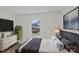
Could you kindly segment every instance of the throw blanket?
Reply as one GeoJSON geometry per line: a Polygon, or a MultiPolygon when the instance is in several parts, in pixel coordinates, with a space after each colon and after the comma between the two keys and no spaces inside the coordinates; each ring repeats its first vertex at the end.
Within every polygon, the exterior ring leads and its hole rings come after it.
{"type": "Polygon", "coordinates": [[[41,42],[42,39],[38,38],[34,38],[24,46],[21,51],[23,53],[38,53],[39,51],[39,49],[41,42]]]}

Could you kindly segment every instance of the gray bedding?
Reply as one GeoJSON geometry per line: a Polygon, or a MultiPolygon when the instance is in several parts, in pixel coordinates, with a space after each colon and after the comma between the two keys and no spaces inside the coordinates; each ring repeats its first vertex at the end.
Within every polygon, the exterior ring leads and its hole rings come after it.
{"type": "Polygon", "coordinates": [[[64,38],[60,41],[62,41],[64,45],[70,45],[74,42],[65,38],[64,38]]]}
{"type": "MultiPolygon", "coordinates": [[[[39,51],[39,49],[41,42],[42,39],[38,38],[34,38],[29,42],[21,49],[21,53],[38,53],[39,51]]],[[[18,48],[17,51],[15,52],[18,52],[18,48]]]]}

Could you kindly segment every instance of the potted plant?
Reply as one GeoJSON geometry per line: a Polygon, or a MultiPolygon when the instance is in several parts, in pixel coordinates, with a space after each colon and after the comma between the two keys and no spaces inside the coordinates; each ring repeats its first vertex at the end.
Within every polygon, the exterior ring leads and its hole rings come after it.
{"type": "Polygon", "coordinates": [[[23,35],[23,31],[22,26],[15,26],[15,34],[17,34],[17,40],[19,43],[22,39],[23,35]]]}

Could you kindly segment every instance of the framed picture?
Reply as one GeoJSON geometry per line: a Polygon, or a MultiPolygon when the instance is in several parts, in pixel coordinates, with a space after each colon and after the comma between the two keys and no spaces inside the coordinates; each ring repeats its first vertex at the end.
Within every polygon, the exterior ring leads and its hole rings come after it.
{"type": "Polygon", "coordinates": [[[63,25],[64,29],[70,29],[75,30],[79,30],[79,7],[78,7],[74,9],[69,12],[63,16],[63,25]]]}
{"type": "Polygon", "coordinates": [[[35,34],[39,34],[40,32],[40,20],[38,19],[33,19],[32,22],[32,33],[35,34]]]}

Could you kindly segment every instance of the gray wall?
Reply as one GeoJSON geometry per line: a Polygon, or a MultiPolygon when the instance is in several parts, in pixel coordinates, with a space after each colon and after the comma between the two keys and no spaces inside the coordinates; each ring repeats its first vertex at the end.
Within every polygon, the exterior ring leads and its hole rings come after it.
{"type": "Polygon", "coordinates": [[[32,37],[36,37],[47,38],[45,39],[51,38],[54,33],[54,28],[59,27],[65,31],[73,32],[74,33],[78,33],[79,35],[79,31],[75,30],[63,29],[63,15],[64,15],[70,11],[71,10],[75,8],[75,6],[70,6],[72,7],[68,7],[63,10],[62,11],[62,12],[57,11],[55,12],[51,12],[39,13],[33,14],[35,13],[31,14],[17,14],[15,18],[16,20],[15,21],[15,25],[21,25],[23,28],[23,41],[22,42],[26,41],[27,39],[32,37]],[[40,25],[41,32],[40,30],[40,35],[32,35],[32,29],[31,31],[32,23],[32,19],[40,19],[40,23],[41,27],[40,25]]]}
{"type": "Polygon", "coordinates": [[[66,31],[79,34],[79,30],[75,30],[63,29],[63,15],[64,15],[75,8],[77,7],[75,6],[71,6],[73,7],[65,8],[61,13],[61,21],[60,25],[62,25],[60,27],[65,31],[66,31]]]}
{"type": "Polygon", "coordinates": [[[53,33],[54,29],[55,28],[59,26],[60,26],[60,18],[61,20],[60,12],[47,12],[45,13],[29,14],[19,15],[16,15],[15,25],[16,24],[17,25],[21,25],[23,28],[23,34],[24,38],[23,36],[23,42],[29,38],[32,37],[36,37],[47,38],[51,38],[54,32],[53,33]],[[32,19],[40,19],[40,35],[32,35],[32,29],[31,31],[32,23],[32,19]]]}
{"type": "MultiPolygon", "coordinates": [[[[1,8],[0,6],[0,18],[12,20],[15,20],[15,14],[8,10],[4,8],[1,8]]],[[[11,35],[12,33],[12,31],[6,31],[8,32],[4,32],[4,36],[7,37],[7,35],[11,35]]],[[[0,38],[2,34],[2,33],[1,31],[0,34],[0,38]]],[[[5,25],[5,24],[4,23],[4,25],[5,25]]]]}

